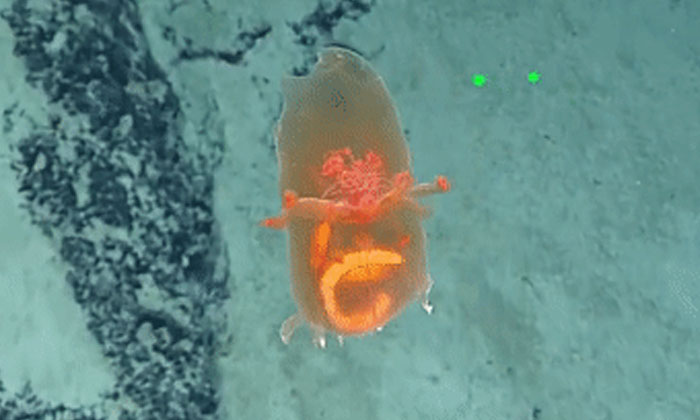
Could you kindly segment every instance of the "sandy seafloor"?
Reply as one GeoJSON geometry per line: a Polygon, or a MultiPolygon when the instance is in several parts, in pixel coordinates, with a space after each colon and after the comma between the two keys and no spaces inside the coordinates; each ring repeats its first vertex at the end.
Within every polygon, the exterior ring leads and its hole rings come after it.
{"type": "Polygon", "coordinates": [[[470,0],[466,1],[256,0],[128,1],[2,0],[0,26],[0,105],[3,111],[0,150],[0,419],[381,419],[691,420],[700,418],[700,62],[700,3],[692,0],[562,1],[470,0]],[[301,328],[287,347],[278,340],[278,325],[295,310],[290,294],[285,233],[260,229],[256,222],[279,211],[273,129],[282,107],[280,81],[285,75],[309,70],[320,47],[331,41],[347,44],[364,54],[383,77],[397,105],[408,138],[416,177],[427,181],[440,172],[453,180],[452,192],[425,200],[434,213],[425,223],[435,311],[430,317],[416,304],[376,335],[314,349],[309,329],[301,328]],[[487,84],[479,89],[470,82],[474,73],[486,74],[487,84]],[[527,83],[530,70],[542,74],[539,84],[527,83]]]}

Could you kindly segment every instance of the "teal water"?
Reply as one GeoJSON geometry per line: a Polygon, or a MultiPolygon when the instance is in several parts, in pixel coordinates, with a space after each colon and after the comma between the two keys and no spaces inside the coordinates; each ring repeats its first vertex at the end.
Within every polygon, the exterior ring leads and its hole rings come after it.
{"type": "Polygon", "coordinates": [[[0,207],[0,418],[305,419],[557,420],[561,419],[680,420],[700,419],[700,188],[700,25],[700,3],[693,1],[398,1],[315,1],[87,2],[1,0],[0,32],[2,131],[0,207]],[[286,346],[279,338],[280,323],[297,310],[291,294],[287,233],[260,228],[259,221],[280,212],[274,130],[283,107],[282,79],[310,72],[322,47],[330,43],[344,45],[363,55],[384,81],[396,105],[408,141],[415,178],[426,182],[443,173],[453,183],[451,192],[422,200],[433,212],[424,223],[434,311],[430,316],[416,303],[374,335],[345,338],[341,346],[329,333],[325,350],[314,347],[311,329],[302,325],[286,346]],[[474,75],[485,75],[483,86],[473,84],[474,75]],[[532,71],[541,76],[535,84],[527,79],[532,71]]]}

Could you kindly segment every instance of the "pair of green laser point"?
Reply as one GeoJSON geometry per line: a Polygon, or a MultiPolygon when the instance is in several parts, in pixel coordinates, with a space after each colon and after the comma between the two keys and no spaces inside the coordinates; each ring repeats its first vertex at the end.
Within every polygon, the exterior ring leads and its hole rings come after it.
{"type": "MultiPolygon", "coordinates": [[[[472,76],[472,83],[477,87],[481,87],[485,85],[487,80],[486,75],[477,73],[472,76]]],[[[531,84],[536,85],[540,80],[541,76],[537,71],[533,71],[528,73],[528,80],[531,84]]]]}

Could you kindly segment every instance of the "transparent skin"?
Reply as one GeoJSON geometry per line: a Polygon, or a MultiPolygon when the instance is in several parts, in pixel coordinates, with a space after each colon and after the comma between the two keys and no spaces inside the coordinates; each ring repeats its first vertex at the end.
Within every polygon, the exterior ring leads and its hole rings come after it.
{"type": "Polygon", "coordinates": [[[425,253],[425,236],[421,223],[429,212],[415,200],[424,195],[448,191],[451,185],[440,175],[431,183],[415,185],[411,174],[409,152],[394,105],[382,80],[363,58],[345,49],[329,48],[322,52],[313,72],[307,77],[286,79],[282,82],[285,101],[283,113],[275,133],[280,174],[279,186],[283,201],[282,214],[262,221],[264,227],[288,230],[292,291],[299,311],[283,323],[280,333],[283,341],[288,343],[296,327],[304,323],[311,327],[315,344],[324,348],[326,332],[332,332],[342,341],[343,336],[360,335],[379,330],[414,300],[420,299],[423,307],[430,313],[428,295],[432,282],[428,274],[425,253]]]}

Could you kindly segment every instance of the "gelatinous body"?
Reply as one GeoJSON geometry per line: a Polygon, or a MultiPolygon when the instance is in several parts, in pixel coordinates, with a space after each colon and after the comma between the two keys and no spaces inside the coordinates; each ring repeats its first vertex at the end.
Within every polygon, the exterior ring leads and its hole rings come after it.
{"type": "Polygon", "coordinates": [[[421,223],[428,211],[415,200],[420,196],[448,191],[450,186],[446,178],[439,176],[430,184],[414,184],[411,173],[409,153],[394,105],[382,80],[361,57],[345,49],[330,48],[323,51],[313,72],[307,77],[284,79],[283,86],[285,101],[283,113],[276,130],[280,192],[283,198],[283,209],[280,215],[262,221],[263,226],[288,230],[292,288],[299,312],[283,323],[281,334],[283,341],[288,342],[297,325],[305,321],[311,326],[316,344],[324,346],[326,331],[340,336],[359,335],[380,329],[412,300],[421,299],[425,309],[430,310],[427,297],[431,284],[426,265],[424,232],[421,223]]]}

